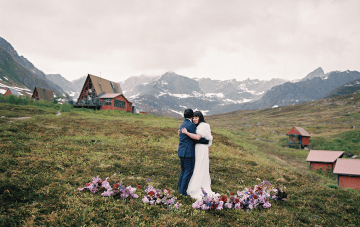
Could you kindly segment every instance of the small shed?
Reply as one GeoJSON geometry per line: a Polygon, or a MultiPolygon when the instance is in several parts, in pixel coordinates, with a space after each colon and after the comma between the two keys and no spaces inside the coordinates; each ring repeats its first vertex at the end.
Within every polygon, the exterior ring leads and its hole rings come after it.
{"type": "Polygon", "coordinates": [[[287,143],[288,147],[304,148],[309,146],[310,135],[307,131],[300,127],[294,127],[285,135],[288,135],[288,139],[287,143]]]}
{"type": "Polygon", "coordinates": [[[20,96],[21,94],[16,90],[12,88],[8,88],[4,95],[4,96],[11,95],[20,96]]]}
{"type": "Polygon", "coordinates": [[[343,188],[347,188],[360,189],[360,160],[354,159],[338,159],[337,163],[333,172],[334,174],[338,175],[338,186],[343,188]]]}
{"type": "Polygon", "coordinates": [[[37,87],[35,87],[34,90],[32,97],[32,99],[41,100],[52,101],[52,100],[54,97],[53,91],[52,91],[48,89],[37,87]]]}
{"type": "Polygon", "coordinates": [[[306,161],[310,163],[310,167],[312,170],[321,169],[331,171],[333,171],[336,165],[337,160],[343,156],[344,155],[344,151],[337,151],[317,150],[310,150],[310,151],[306,160],[306,161]]]}
{"type": "Polygon", "coordinates": [[[100,96],[99,98],[100,102],[102,102],[101,110],[122,110],[128,112],[132,112],[133,114],[133,108],[132,103],[127,100],[123,94],[119,93],[113,93],[109,94],[105,94],[100,96]]]}

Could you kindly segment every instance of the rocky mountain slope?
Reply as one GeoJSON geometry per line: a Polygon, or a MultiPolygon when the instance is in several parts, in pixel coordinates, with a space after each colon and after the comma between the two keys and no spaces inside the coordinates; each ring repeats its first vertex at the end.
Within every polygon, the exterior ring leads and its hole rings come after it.
{"type": "Polygon", "coordinates": [[[356,71],[349,71],[341,72],[337,71],[331,72],[325,74],[320,67],[306,76],[307,80],[301,80],[298,82],[289,82],[279,79],[273,79],[269,81],[252,80],[248,79],[243,81],[230,80],[222,81],[205,78],[199,79],[192,79],[169,72],[159,77],[154,77],[150,78],[145,76],[128,78],[128,81],[121,82],[125,94],[134,105],[143,111],[150,112],[158,115],[173,116],[181,116],[184,108],[191,108],[199,110],[208,115],[230,112],[238,110],[246,110],[266,108],[277,106],[284,106],[316,100],[322,99],[325,95],[343,85],[360,78],[360,73],[356,71]]]}
{"type": "Polygon", "coordinates": [[[312,79],[295,83],[288,82],[278,86],[276,86],[269,90],[260,100],[235,107],[241,110],[247,110],[256,109],[267,108],[275,106],[284,106],[311,101],[322,99],[325,95],[331,92],[339,87],[352,81],[356,80],[360,78],[360,73],[356,71],[350,71],[349,70],[342,72],[336,71],[328,73],[328,77],[316,77],[312,79]]]}
{"type": "Polygon", "coordinates": [[[36,68],[33,64],[24,57],[18,55],[17,51],[13,48],[11,44],[4,39],[0,37],[0,79],[4,82],[3,87],[7,86],[20,87],[18,88],[25,87],[29,89],[29,90],[33,90],[36,86],[49,89],[55,93],[61,95],[66,93],[61,87],[47,79],[45,74],[40,70],[36,68]]]}
{"type": "Polygon", "coordinates": [[[343,85],[336,89],[325,95],[324,98],[328,98],[337,97],[343,95],[348,95],[358,91],[360,91],[360,79],[356,79],[356,80],[350,82],[344,85],[343,85]]]}
{"type": "Polygon", "coordinates": [[[168,72],[161,76],[157,77],[148,77],[143,75],[138,77],[132,77],[121,83],[125,96],[136,106],[143,111],[150,112],[161,115],[176,116],[181,116],[184,109],[189,108],[197,109],[202,111],[206,114],[211,114],[216,110],[228,105],[248,102],[259,99],[265,92],[272,87],[287,82],[281,79],[273,79],[269,81],[253,80],[248,79],[243,81],[231,80],[212,80],[208,78],[189,78],[172,72],[168,72]]]}

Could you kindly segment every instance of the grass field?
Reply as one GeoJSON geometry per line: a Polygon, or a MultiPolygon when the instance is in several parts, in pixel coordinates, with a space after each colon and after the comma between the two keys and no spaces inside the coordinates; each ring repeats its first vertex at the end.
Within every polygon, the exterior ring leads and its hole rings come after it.
{"type": "Polygon", "coordinates": [[[268,209],[243,210],[217,210],[205,211],[193,209],[191,205],[194,201],[175,192],[178,199],[183,205],[179,210],[170,210],[163,206],[154,206],[144,205],[140,199],[145,195],[144,189],[150,184],[157,188],[176,189],[180,166],[177,154],[178,139],[177,130],[182,120],[126,113],[115,111],[88,111],[70,110],[57,116],[58,108],[0,103],[0,125],[0,226],[119,226],[123,225],[146,226],[202,226],[206,225],[225,226],[360,226],[360,190],[336,188],[337,178],[331,173],[309,170],[309,165],[305,161],[308,151],[283,147],[285,134],[294,126],[304,127],[312,136],[311,147],[320,148],[326,144],[330,148],[344,147],[354,154],[359,154],[359,130],[352,126],[360,126],[359,95],[330,99],[281,108],[237,112],[206,117],[207,122],[211,124],[214,142],[210,149],[210,172],[212,180],[212,189],[222,195],[226,195],[260,183],[259,179],[277,183],[287,188],[288,201],[271,201],[272,206],[268,209]],[[111,181],[121,180],[125,185],[140,185],[141,189],[137,189],[138,199],[117,200],[88,192],[80,192],[75,190],[91,180],[95,175],[104,179],[109,176],[111,181]],[[15,119],[20,117],[32,117],[25,119],[15,119]]]}

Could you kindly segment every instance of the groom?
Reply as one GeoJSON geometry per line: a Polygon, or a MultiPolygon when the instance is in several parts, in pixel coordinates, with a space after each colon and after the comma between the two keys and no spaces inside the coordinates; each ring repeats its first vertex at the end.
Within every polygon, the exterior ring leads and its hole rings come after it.
{"type": "MultiPolygon", "coordinates": [[[[187,191],[188,185],[194,170],[195,160],[195,143],[208,144],[210,141],[203,138],[198,141],[192,139],[186,135],[182,133],[180,133],[178,153],[181,163],[181,171],[177,188],[180,194],[187,196],[187,191]]],[[[193,114],[193,109],[185,109],[184,114],[184,120],[180,127],[180,132],[184,128],[186,128],[188,132],[196,134],[196,125],[192,122],[193,114]]]]}

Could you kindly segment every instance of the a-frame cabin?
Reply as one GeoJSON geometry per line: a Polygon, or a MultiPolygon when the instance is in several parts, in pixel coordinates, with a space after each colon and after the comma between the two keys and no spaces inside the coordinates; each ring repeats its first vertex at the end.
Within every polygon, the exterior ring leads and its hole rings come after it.
{"type": "Polygon", "coordinates": [[[122,109],[125,111],[132,112],[132,104],[121,94],[122,92],[120,88],[117,83],[89,74],[88,74],[83,87],[80,94],[77,102],[73,107],[81,108],[98,109],[96,110],[105,109],[122,109]],[[125,108],[117,108],[116,102],[114,101],[116,97],[125,103],[120,106],[123,107],[125,108]],[[110,95],[108,94],[113,94],[114,97],[106,97],[110,95]],[[109,105],[111,106],[116,105],[113,107],[104,107],[109,105]],[[114,100],[108,100],[113,98],[114,100]],[[104,98],[101,97],[104,96],[104,98]]]}
{"type": "Polygon", "coordinates": [[[33,92],[32,99],[41,100],[52,101],[52,100],[54,97],[53,91],[48,89],[37,87],[35,87],[33,92]]]}

